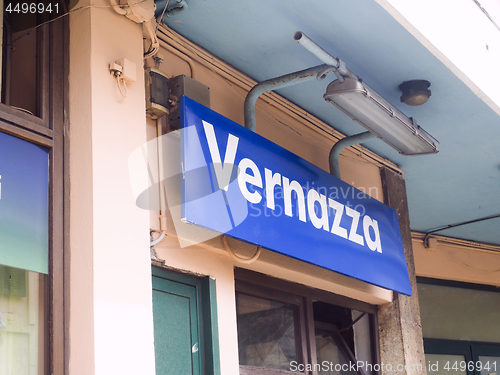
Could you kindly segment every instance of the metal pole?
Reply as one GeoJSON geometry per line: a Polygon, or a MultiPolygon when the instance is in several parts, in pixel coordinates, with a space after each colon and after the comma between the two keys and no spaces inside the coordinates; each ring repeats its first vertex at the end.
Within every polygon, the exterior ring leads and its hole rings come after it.
{"type": "Polygon", "coordinates": [[[255,105],[258,98],[263,93],[304,82],[315,79],[319,73],[323,72],[329,66],[324,64],[315,67],[263,81],[254,86],[247,95],[244,105],[244,115],[245,127],[251,131],[256,132],[256,128],[255,105]]]}
{"type": "Polygon", "coordinates": [[[338,160],[340,153],[343,149],[347,147],[365,142],[376,137],[373,133],[368,131],[362,133],[346,137],[342,139],[335,143],[331,150],[329,155],[330,173],[341,180],[339,164],[338,160]]]}
{"type": "Polygon", "coordinates": [[[340,74],[343,76],[347,75],[347,70],[343,61],[332,56],[317,44],[301,31],[297,31],[294,35],[294,39],[305,48],[319,59],[325,63],[338,69],[340,74]]]}

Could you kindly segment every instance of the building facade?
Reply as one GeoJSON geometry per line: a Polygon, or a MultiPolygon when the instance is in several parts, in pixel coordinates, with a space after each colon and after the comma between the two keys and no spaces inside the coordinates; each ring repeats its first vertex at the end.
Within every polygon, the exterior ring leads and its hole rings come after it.
{"type": "MultiPolygon", "coordinates": [[[[336,198],[354,201],[358,193],[393,209],[397,215],[401,248],[411,295],[383,288],[360,277],[331,269],[350,261],[345,253],[330,266],[302,259],[320,250],[314,238],[297,255],[266,248],[269,232],[251,233],[252,240],[237,238],[186,223],[183,190],[185,155],[193,155],[197,149],[181,139],[180,127],[185,118],[183,93],[231,122],[244,126],[244,99],[258,81],[175,30],[175,10],[171,15],[172,20],[153,28],[157,41],[151,40],[150,29],[126,16],[126,6],[111,1],[82,1],[75,5],[68,3],[68,15],[39,26],[19,26],[13,12],[4,11],[2,90],[0,113],[1,148],[19,149],[16,143],[43,152],[49,165],[46,171],[37,166],[28,181],[39,175],[43,192],[41,220],[34,214],[24,228],[17,222],[23,206],[6,206],[18,188],[7,172],[10,161],[28,157],[0,153],[0,212],[2,238],[8,238],[8,227],[22,228],[3,248],[0,269],[0,374],[271,374],[302,373],[318,375],[348,373],[373,374],[495,374],[500,363],[500,252],[500,243],[421,232],[410,223],[411,209],[408,202],[415,190],[406,187],[404,166],[360,144],[345,149],[339,157],[341,178],[351,187],[334,186],[336,198]],[[167,115],[151,115],[152,83],[169,85],[167,115]],[[40,250],[23,252],[20,243],[36,222],[44,234],[40,250]],[[46,262],[41,266],[29,264],[36,256],[46,262]],[[154,82],[151,72],[165,78],[154,82]],[[145,57],[155,44],[157,50],[145,57]]],[[[327,173],[331,147],[346,135],[317,116],[274,91],[261,94],[255,109],[258,135],[327,173]]],[[[410,1],[362,1],[359,6],[374,3],[411,33],[497,115],[500,98],[492,86],[493,59],[479,58],[472,67],[462,60],[459,49],[472,53],[474,44],[465,39],[457,47],[450,46],[447,34],[424,18],[432,4],[410,1]]],[[[441,10],[432,14],[458,33],[462,32],[454,17],[441,10]]],[[[286,217],[278,201],[273,210],[255,212],[250,204],[248,215],[286,217]]],[[[157,10],[181,8],[188,5],[157,2],[157,10]]],[[[498,29],[489,34],[491,51],[497,46],[498,29]]],[[[366,228],[365,242],[376,242],[376,232],[366,228]]],[[[209,206],[204,215],[215,218],[220,206],[209,206]]],[[[319,214],[309,212],[304,222],[325,219],[319,214]]],[[[470,4],[464,0],[454,9],[465,12],[470,4]]],[[[481,24],[483,19],[470,14],[470,23],[481,24]]],[[[230,147],[219,142],[222,157],[230,147]]],[[[480,40],[483,30],[477,29],[472,39],[480,40]]],[[[156,94],[165,94],[165,88],[155,86],[156,94]]],[[[293,237],[296,233],[277,233],[279,237],[293,237]]],[[[260,191],[246,187],[249,195],[260,191]]],[[[391,273],[381,268],[377,274],[391,273]]]]}

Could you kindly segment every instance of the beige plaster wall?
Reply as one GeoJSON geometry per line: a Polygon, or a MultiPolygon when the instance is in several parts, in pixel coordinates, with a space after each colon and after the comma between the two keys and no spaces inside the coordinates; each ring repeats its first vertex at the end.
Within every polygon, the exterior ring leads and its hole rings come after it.
{"type": "Polygon", "coordinates": [[[465,241],[459,241],[437,236],[430,242],[431,248],[425,248],[423,244],[423,235],[415,232],[412,239],[415,260],[416,272],[417,276],[489,285],[500,286],[500,247],[481,244],[468,243],[465,241]]]}
{"type": "Polygon", "coordinates": [[[69,241],[69,268],[66,262],[66,272],[69,276],[69,289],[66,308],[69,325],[66,336],[69,374],[93,374],[95,370],[94,345],[93,256],[93,228],[92,217],[93,213],[92,156],[92,147],[91,143],[92,129],[90,70],[90,58],[87,54],[91,47],[90,24],[90,10],[72,13],[70,17],[70,72],[69,109],[70,117],[68,127],[68,135],[70,139],[68,163],[68,167],[71,177],[67,183],[70,189],[69,198],[69,219],[71,227],[69,241]]]}
{"type": "Polygon", "coordinates": [[[151,273],[149,249],[149,216],[147,212],[136,207],[129,182],[128,157],[132,151],[146,141],[144,99],[142,30],[141,26],[115,13],[106,0],[92,2],[93,7],[72,13],[70,17],[70,71],[69,75],[70,115],[69,121],[70,223],[70,309],[68,338],[70,374],[155,374],[154,361],[151,273]],[[119,93],[115,79],[109,74],[109,63],[121,58],[127,58],[136,64],[138,81],[130,84],[125,98],[119,93]]]}

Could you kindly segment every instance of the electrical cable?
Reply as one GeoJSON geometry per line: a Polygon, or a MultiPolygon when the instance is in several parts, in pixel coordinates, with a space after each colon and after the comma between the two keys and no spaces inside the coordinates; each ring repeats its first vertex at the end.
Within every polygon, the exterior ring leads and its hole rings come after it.
{"type": "Polygon", "coordinates": [[[429,246],[428,239],[430,235],[439,231],[441,231],[465,225],[479,222],[493,219],[498,218],[500,218],[500,214],[490,216],[481,218],[455,224],[447,225],[443,227],[433,230],[429,231],[425,233],[425,236],[423,241],[425,248],[429,248],[429,246]]]}
{"type": "Polygon", "coordinates": [[[157,21],[157,26],[155,31],[155,35],[157,34],[160,24],[163,20],[164,15],[170,4],[171,0],[168,0],[161,14],[161,15],[157,21]]]}
{"type": "MultiPolygon", "coordinates": [[[[32,28],[31,28],[9,43],[8,42],[7,46],[13,45],[12,44],[40,27],[50,23],[58,20],[68,15],[73,12],[75,12],[79,10],[91,8],[109,8],[113,6],[109,6],[87,5],[88,6],[84,6],[77,8],[71,10],[66,13],[51,20],[46,21],[32,28]]],[[[147,0],[142,0],[145,1],[147,0]]]]}
{"type": "MultiPolygon", "coordinates": [[[[6,44],[6,46],[11,46],[12,44],[40,27],[50,23],[58,20],[69,15],[70,14],[79,10],[82,10],[92,8],[115,8],[111,5],[87,5],[77,8],[75,8],[51,20],[46,21],[34,27],[29,29],[18,37],[10,42],[11,43],[6,44]]],[[[133,5],[137,5],[150,0],[143,0],[133,5]]],[[[130,5],[126,4],[125,5],[121,5],[120,8],[126,7],[130,7],[130,5]]]]}
{"type": "Polygon", "coordinates": [[[345,327],[339,330],[341,333],[346,331],[350,329],[368,313],[364,312],[356,318],[352,323],[345,327]]]}
{"type": "Polygon", "coordinates": [[[163,48],[175,55],[188,64],[191,72],[190,77],[194,79],[196,79],[197,73],[196,67],[192,59],[185,53],[173,47],[166,42],[160,37],[159,39],[160,45],[163,48]]]}
{"type": "Polygon", "coordinates": [[[163,231],[161,233],[155,240],[151,240],[150,243],[150,247],[152,247],[161,242],[166,235],[166,233],[167,232],[163,231]]]}
{"type": "Polygon", "coordinates": [[[144,59],[151,57],[156,54],[159,50],[160,46],[159,41],[156,35],[156,31],[153,31],[153,29],[151,26],[150,21],[147,21],[143,23],[143,24],[147,31],[150,37],[151,43],[150,47],[149,47],[148,51],[146,51],[144,55],[144,59]]]}
{"type": "Polygon", "coordinates": [[[123,97],[126,97],[127,93],[127,88],[125,80],[119,75],[115,76],[117,80],[117,85],[119,89],[119,90],[123,97]]]}
{"type": "Polygon", "coordinates": [[[473,1],[480,9],[493,24],[499,31],[500,29],[500,27],[481,4],[480,4],[478,0],[473,0],[473,1]]]}

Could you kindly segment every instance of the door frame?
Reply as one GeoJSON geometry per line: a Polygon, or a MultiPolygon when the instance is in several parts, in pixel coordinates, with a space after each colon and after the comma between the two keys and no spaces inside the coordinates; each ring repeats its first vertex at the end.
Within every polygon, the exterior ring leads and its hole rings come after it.
{"type": "Polygon", "coordinates": [[[197,301],[199,335],[201,344],[199,346],[201,362],[200,364],[201,374],[206,375],[220,375],[220,360],[217,309],[216,280],[210,277],[206,276],[195,275],[170,269],[152,266],[152,277],[171,281],[192,286],[196,289],[197,301]]]}

